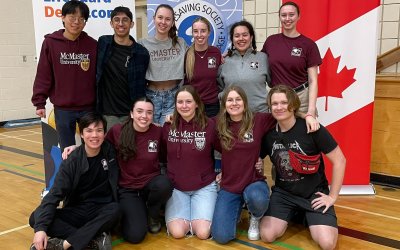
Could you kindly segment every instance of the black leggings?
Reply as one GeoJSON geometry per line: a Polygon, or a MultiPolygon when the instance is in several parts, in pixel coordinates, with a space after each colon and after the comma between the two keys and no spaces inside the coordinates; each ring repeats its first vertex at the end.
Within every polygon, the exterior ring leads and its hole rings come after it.
{"type": "Polygon", "coordinates": [[[125,189],[127,188],[120,188],[119,193],[119,201],[122,214],[121,222],[122,230],[122,234],[125,240],[131,243],[139,243],[144,240],[147,232],[147,216],[158,219],[160,214],[160,208],[164,205],[171,195],[173,187],[169,179],[166,175],[158,175],[151,180],[143,189],[139,190],[125,189]]]}

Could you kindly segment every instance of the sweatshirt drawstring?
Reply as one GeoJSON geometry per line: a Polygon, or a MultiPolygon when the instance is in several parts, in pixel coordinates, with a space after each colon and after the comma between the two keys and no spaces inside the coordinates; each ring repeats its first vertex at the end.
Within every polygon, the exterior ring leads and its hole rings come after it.
{"type": "Polygon", "coordinates": [[[179,143],[177,153],[177,158],[180,159],[182,143],[181,140],[182,142],[182,125],[183,121],[181,119],[179,122],[179,143]]]}

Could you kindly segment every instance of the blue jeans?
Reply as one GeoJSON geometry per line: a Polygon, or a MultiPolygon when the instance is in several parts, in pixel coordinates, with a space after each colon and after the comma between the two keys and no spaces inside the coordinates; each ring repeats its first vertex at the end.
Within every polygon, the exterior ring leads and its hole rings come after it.
{"type": "Polygon", "coordinates": [[[231,193],[222,189],[219,191],[214,212],[213,221],[211,228],[211,233],[214,240],[221,244],[225,244],[236,238],[236,225],[240,218],[243,203],[245,202],[249,211],[255,218],[261,218],[267,210],[269,202],[269,189],[268,184],[264,181],[258,181],[248,185],[242,194],[231,193]]]}
{"type": "Polygon", "coordinates": [[[174,112],[175,104],[175,95],[179,87],[179,85],[177,85],[177,86],[169,90],[162,90],[164,91],[156,90],[146,89],[146,96],[153,102],[154,108],[153,122],[162,126],[163,125],[165,121],[166,115],[171,114],[174,112]]]}
{"type": "Polygon", "coordinates": [[[89,111],[79,111],[63,110],[58,108],[54,108],[55,120],[58,137],[61,150],[62,153],[64,149],[64,148],[76,144],[75,139],[76,128],[76,124],[82,116],[86,114],[89,111]]]}

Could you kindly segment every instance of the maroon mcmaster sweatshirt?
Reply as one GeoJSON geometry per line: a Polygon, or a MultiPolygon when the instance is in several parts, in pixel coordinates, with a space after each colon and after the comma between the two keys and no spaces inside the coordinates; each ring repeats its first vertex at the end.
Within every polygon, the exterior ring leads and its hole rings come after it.
{"type": "Polygon", "coordinates": [[[256,171],[255,165],[260,155],[262,137],[266,132],[275,127],[276,121],[270,113],[255,113],[253,130],[250,133],[246,134],[244,140],[238,140],[237,136],[239,132],[241,121],[237,122],[230,122],[228,126],[234,135],[233,146],[231,150],[222,149],[222,158],[221,162],[222,166],[222,177],[220,187],[226,191],[233,193],[241,194],[248,185],[257,181],[264,180],[265,176],[256,171]]]}
{"type": "MultiPolygon", "coordinates": [[[[145,132],[136,132],[135,136],[135,141],[137,149],[136,157],[125,161],[118,159],[120,169],[119,186],[126,188],[137,190],[142,188],[157,175],[160,175],[159,159],[163,153],[161,149],[162,128],[155,125],[151,124],[149,129],[145,132]]],[[[121,124],[116,124],[107,132],[106,139],[115,147],[118,153],[118,147],[122,126],[121,124]]]]}
{"type": "Polygon", "coordinates": [[[208,185],[215,180],[214,162],[213,155],[214,148],[218,142],[216,134],[215,123],[213,120],[207,119],[207,126],[202,130],[191,121],[187,122],[181,118],[176,130],[171,130],[171,123],[165,123],[163,127],[163,145],[166,145],[167,151],[167,172],[169,177],[173,183],[175,188],[182,191],[195,191],[208,185]]]}
{"type": "Polygon", "coordinates": [[[76,110],[76,111],[93,109],[95,104],[96,88],[95,90],[97,44],[96,40],[87,35],[85,32],[81,32],[80,36],[74,41],[69,40],[63,36],[64,28],[51,34],[46,35],[42,45],[37,71],[33,87],[32,103],[38,109],[44,109],[48,96],[55,107],[68,110],[76,110]]]}

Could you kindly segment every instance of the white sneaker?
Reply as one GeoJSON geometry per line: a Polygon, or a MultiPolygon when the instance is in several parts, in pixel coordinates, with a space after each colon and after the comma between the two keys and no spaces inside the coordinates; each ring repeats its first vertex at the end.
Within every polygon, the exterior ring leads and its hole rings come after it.
{"type": "Polygon", "coordinates": [[[249,223],[248,235],[248,239],[251,240],[258,240],[260,239],[259,226],[260,219],[255,218],[253,215],[251,215],[249,223]]]}

